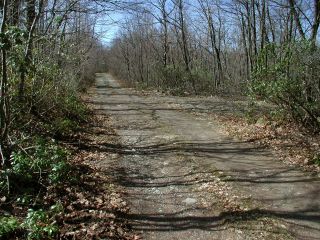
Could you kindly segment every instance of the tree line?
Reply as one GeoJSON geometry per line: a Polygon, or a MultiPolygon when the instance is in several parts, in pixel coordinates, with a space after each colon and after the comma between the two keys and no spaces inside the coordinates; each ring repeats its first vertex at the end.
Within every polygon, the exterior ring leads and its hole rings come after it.
{"type": "Polygon", "coordinates": [[[144,2],[134,14],[127,15],[120,31],[108,49],[109,69],[116,75],[132,84],[159,88],[177,94],[205,94],[242,95],[248,93],[256,98],[270,101],[288,112],[292,118],[310,129],[319,132],[320,112],[319,102],[320,98],[319,62],[320,54],[318,46],[320,15],[320,1],[283,0],[156,0],[144,2]]]}
{"type": "Polygon", "coordinates": [[[15,137],[19,138],[15,131],[25,130],[26,126],[32,126],[31,119],[41,120],[49,122],[58,114],[61,118],[66,115],[72,115],[68,106],[74,105],[71,100],[78,90],[94,80],[94,74],[101,66],[101,52],[103,47],[96,30],[97,22],[104,14],[112,9],[119,9],[130,2],[123,3],[118,1],[93,0],[0,0],[0,46],[1,54],[0,58],[1,66],[0,75],[1,79],[0,86],[0,141],[1,153],[5,152],[5,148],[9,148],[16,142],[15,137]]]}
{"type": "MultiPolygon", "coordinates": [[[[98,171],[83,163],[86,153],[82,152],[77,158],[78,148],[73,146],[74,142],[86,141],[82,131],[86,126],[86,131],[96,120],[81,98],[82,94],[95,79],[95,72],[104,71],[104,47],[100,38],[103,24],[107,27],[110,23],[108,14],[117,10],[134,7],[134,2],[114,0],[0,0],[0,197],[0,239],[37,239],[106,238],[119,235],[109,231],[111,227],[117,229],[107,218],[101,219],[94,212],[87,229],[96,224],[104,226],[104,230],[85,233],[77,230],[83,228],[83,223],[67,224],[68,208],[80,199],[72,193],[80,193],[82,200],[85,195],[91,199],[94,206],[97,195],[87,191],[85,186],[92,181],[101,181],[92,177],[98,171]]],[[[73,215],[78,218],[88,205],[79,207],[79,213],[73,215]]],[[[106,195],[102,187],[99,195],[106,195]]],[[[104,202],[104,207],[110,203],[104,202]]]]}
{"type": "Polygon", "coordinates": [[[49,118],[54,108],[57,113],[67,105],[66,101],[87,83],[93,81],[95,72],[108,70],[130,83],[148,87],[154,87],[176,94],[205,94],[241,95],[248,94],[256,98],[270,101],[286,111],[293,119],[314,131],[319,131],[319,111],[320,81],[318,76],[319,70],[319,46],[320,1],[284,0],[148,0],[141,1],[86,0],[1,0],[0,5],[1,24],[0,29],[1,71],[0,94],[0,140],[2,148],[14,141],[10,137],[10,132],[17,126],[23,128],[28,121],[23,114],[30,114],[40,119],[49,118]],[[130,14],[124,15],[120,31],[108,47],[104,46],[97,34],[97,19],[107,21],[103,14],[125,8],[130,14]]]}

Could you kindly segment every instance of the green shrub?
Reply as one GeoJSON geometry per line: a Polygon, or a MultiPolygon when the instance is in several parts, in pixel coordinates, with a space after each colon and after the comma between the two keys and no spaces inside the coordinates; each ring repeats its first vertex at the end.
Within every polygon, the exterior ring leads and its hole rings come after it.
{"type": "Polygon", "coordinates": [[[57,184],[57,183],[65,181],[68,177],[68,175],[70,171],[70,166],[67,162],[63,161],[58,161],[58,162],[51,164],[51,172],[48,177],[51,183],[57,184]]]}
{"type": "Polygon", "coordinates": [[[77,123],[69,119],[63,118],[57,118],[51,123],[50,127],[49,127],[51,132],[57,135],[66,135],[70,133],[77,128],[77,123]]]}
{"type": "Polygon", "coordinates": [[[65,115],[68,119],[73,120],[77,122],[81,122],[86,121],[88,113],[88,111],[86,107],[79,99],[75,94],[70,94],[66,96],[65,97],[65,98],[61,100],[60,105],[64,112],[64,117],[65,115]]]}
{"type": "Polygon", "coordinates": [[[88,111],[86,107],[81,101],[77,93],[78,82],[77,77],[71,74],[67,74],[58,63],[49,57],[45,57],[37,58],[37,54],[42,54],[35,51],[34,56],[37,61],[31,63],[27,66],[24,66],[23,57],[24,56],[23,49],[16,45],[11,52],[8,67],[8,72],[10,76],[10,108],[12,121],[10,127],[10,131],[14,131],[10,135],[15,137],[17,132],[23,132],[27,134],[41,134],[45,131],[49,131],[51,135],[55,135],[58,130],[58,134],[65,135],[77,129],[79,123],[87,121],[88,111]],[[26,68],[26,73],[24,94],[23,101],[19,97],[20,67],[26,68]],[[35,124],[42,126],[42,128],[34,128],[35,124]]]}
{"type": "Polygon", "coordinates": [[[78,97],[72,94],[61,94],[60,98],[54,103],[54,109],[55,109],[49,117],[46,126],[47,130],[51,133],[56,136],[66,136],[77,130],[79,128],[79,124],[87,121],[89,114],[87,107],[82,103],[78,97]]]}
{"type": "MultiPolygon", "coordinates": [[[[32,186],[36,188],[36,184],[47,184],[51,183],[56,184],[60,182],[68,180],[71,167],[67,160],[68,156],[68,152],[64,149],[58,146],[52,142],[46,144],[44,139],[39,139],[35,141],[36,147],[25,151],[16,151],[12,153],[11,160],[12,166],[7,172],[10,178],[14,180],[13,184],[16,183],[21,188],[25,191],[32,186]]],[[[5,177],[3,176],[3,182],[5,181],[5,177]]]]}
{"type": "Polygon", "coordinates": [[[15,217],[0,217],[0,239],[4,239],[15,233],[14,232],[20,227],[20,225],[18,221],[15,217]]]}
{"type": "Polygon", "coordinates": [[[42,209],[38,210],[29,209],[27,215],[24,220],[22,224],[19,223],[18,219],[12,216],[8,217],[0,217],[0,239],[7,239],[15,235],[19,231],[20,233],[25,232],[27,239],[33,240],[48,239],[53,239],[58,234],[59,230],[58,226],[56,222],[56,216],[64,212],[63,206],[59,203],[58,203],[50,207],[48,211],[42,209]]]}
{"type": "Polygon", "coordinates": [[[320,166],[320,153],[316,153],[318,154],[315,154],[313,158],[313,162],[317,165],[320,166]]]}
{"type": "Polygon", "coordinates": [[[27,230],[27,239],[33,240],[33,239],[37,240],[42,239],[53,239],[58,233],[59,229],[56,223],[55,218],[56,214],[58,214],[63,211],[62,205],[59,204],[52,206],[50,210],[49,211],[45,211],[41,209],[40,210],[36,210],[30,209],[29,208],[27,216],[21,226],[27,230]]]}
{"type": "Polygon", "coordinates": [[[310,42],[298,42],[291,43],[284,47],[271,44],[267,46],[260,53],[253,75],[253,79],[250,87],[251,93],[255,98],[265,100],[276,104],[280,109],[285,111],[290,114],[293,120],[303,125],[307,128],[315,132],[320,132],[320,123],[319,119],[320,113],[320,96],[319,92],[320,80],[318,74],[320,71],[320,49],[316,47],[310,42]]]}
{"type": "Polygon", "coordinates": [[[195,93],[196,89],[195,88],[195,82],[200,82],[199,79],[200,75],[205,73],[204,72],[195,70],[191,72],[187,72],[184,65],[169,65],[165,68],[160,69],[161,77],[163,80],[161,81],[161,85],[164,89],[169,91],[173,94],[179,95],[183,95],[187,93],[195,93]]]}

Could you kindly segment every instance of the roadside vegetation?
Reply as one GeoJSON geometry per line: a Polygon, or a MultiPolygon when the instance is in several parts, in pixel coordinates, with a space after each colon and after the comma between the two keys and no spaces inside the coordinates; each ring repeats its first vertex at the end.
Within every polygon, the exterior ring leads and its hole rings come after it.
{"type": "MultiPolygon", "coordinates": [[[[293,123],[304,134],[318,137],[320,130],[320,89],[319,66],[320,56],[319,43],[320,3],[316,0],[307,2],[290,0],[268,1],[177,0],[137,1],[71,0],[1,0],[0,5],[0,64],[0,233],[0,239],[92,239],[96,238],[139,239],[135,236],[127,235],[130,231],[123,222],[117,222],[115,212],[121,213],[127,211],[126,204],[109,188],[103,188],[113,180],[107,178],[96,169],[85,163],[82,159],[98,157],[88,150],[84,156],[79,153],[75,142],[88,137],[82,133],[84,128],[92,129],[90,123],[98,123],[81,99],[81,94],[93,83],[96,72],[108,70],[131,85],[146,88],[155,88],[166,93],[181,95],[205,95],[248,96],[253,107],[259,101],[265,101],[271,104],[273,110],[257,118],[252,108],[248,112],[249,119],[270,119],[277,122],[293,123]],[[98,19],[106,21],[108,13],[126,7],[130,10],[117,37],[108,47],[104,47],[97,35],[98,19]],[[87,219],[96,219],[88,224],[87,219]]],[[[320,164],[319,145],[315,145],[310,156],[313,164],[320,164]]],[[[107,127],[104,131],[113,131],[107,127]]]]}
{"type": "Polygon", "coordinates": [[[98,237],[124,238],[125,230],[118,234],[115,229],[121,228],[112,212],[121,212],[124,207],[110,205],[112,190],[106,190],[104,186],[111,183],[103,174],[99,175],[100,170],[84,163],[84,153],[80,153],[71,143],[81,138],[83,129],[90,128],[90,122],[96,123],[96,119],[91,116],[91,112],[81,99],[81,93],[91,85],[95,78],[95,73],[103,68],[103,47],[94,30],[97,20],[108,6],[112,6],[111,2],[78,0],[67,1],[57,0],[50,1],[38,0],[5,0],[0,2],[0,48],[1,52],[0,89],[0,233],[0,239],[92,239],[98,237]],[[95,219],[85,225],[90,216],[95,219]],[[101,184],[93,189],[92,184],[101,184]]]}
{"type": "MultiPolygon", "coordinates": [[[[158,0],[156,1],[144,1],[140,11],[128,17],[109,50],[110,70],[118,77],[139,88],[152,88],[165,93],[177,95],[217,95],[233,99],[244,99],[248,100],[247,122],[262,120],[283,125],[285,129],[293,129],[303,135],[307,134],[312,138],[320,135],[320,91],[319,64],[320,58],[319,41],[320,1],[293,1],[289,0],[269,1],[224,1],[202,0],[193,1],[183,0],[158,0]],[[269,111],[256,110],[262,101],[270,105],[269,111]]],[[[314,147],[310,154],[310,162],[319,163],[319,145],[311,143],[314,147]]],[[[289,131],[284,136],[290,137],[289,131]]]]}
{"type": "Polygon", "coordinates": [[[298,123],[313,133],[320,133],[320,98],[319,61],[320,57],[318,32],[320,21],[320,3],[316,0],[307,2],[286,0],[272,1],[223,1],[201,0],[194,1],[180,0],[158,0],[156,1],[144,1],[140,11],[128,17],[109,50],[110,68],[114,74],[134,85],[155,88],[168,93],[182,95],[198,95],[249,96],[254,100],[262,100],[274,104],[283,116],[298,123]]]}

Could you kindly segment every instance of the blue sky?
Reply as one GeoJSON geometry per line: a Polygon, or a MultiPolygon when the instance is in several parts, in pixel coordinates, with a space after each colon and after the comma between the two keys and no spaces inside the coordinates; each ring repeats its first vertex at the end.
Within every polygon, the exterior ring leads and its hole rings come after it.
{"type": "Polygon", "coordinates": [[[123,18],[123,14],[118,12],[114,12],[116,13],[110,13],[107,15],[103,16],[99,18],[96,24],[96,29],[95,29],[97,36],[101,39],[104,44],[108,45],[115,37],[119,29],[119,24],[123,18]]]}

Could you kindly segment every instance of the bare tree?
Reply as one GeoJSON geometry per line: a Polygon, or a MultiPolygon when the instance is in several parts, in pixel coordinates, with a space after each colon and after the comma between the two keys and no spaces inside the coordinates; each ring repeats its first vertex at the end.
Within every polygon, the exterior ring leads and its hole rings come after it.
{"type": "MultiPolygon", "coordinates": [[[[2,58],[1,67],[2,73],[0,87],[0,143],[0,152],[2,160],[2,165],[6,164],[4,156],[2,152],[2,147],[6,142],[8,138],[8,131],[10,115],[9,110],[9,104],[8,87],[7,64],[7,47],[5,42],[1,42],[2,47],[1,48],[1,52],[2,58]]],[[[6,28],[7,23],[7,19],[8,1],[4,0],[2,6],[2,18],[1,29],[0,31],[2,36],[4,36],[6,28]]]]}

